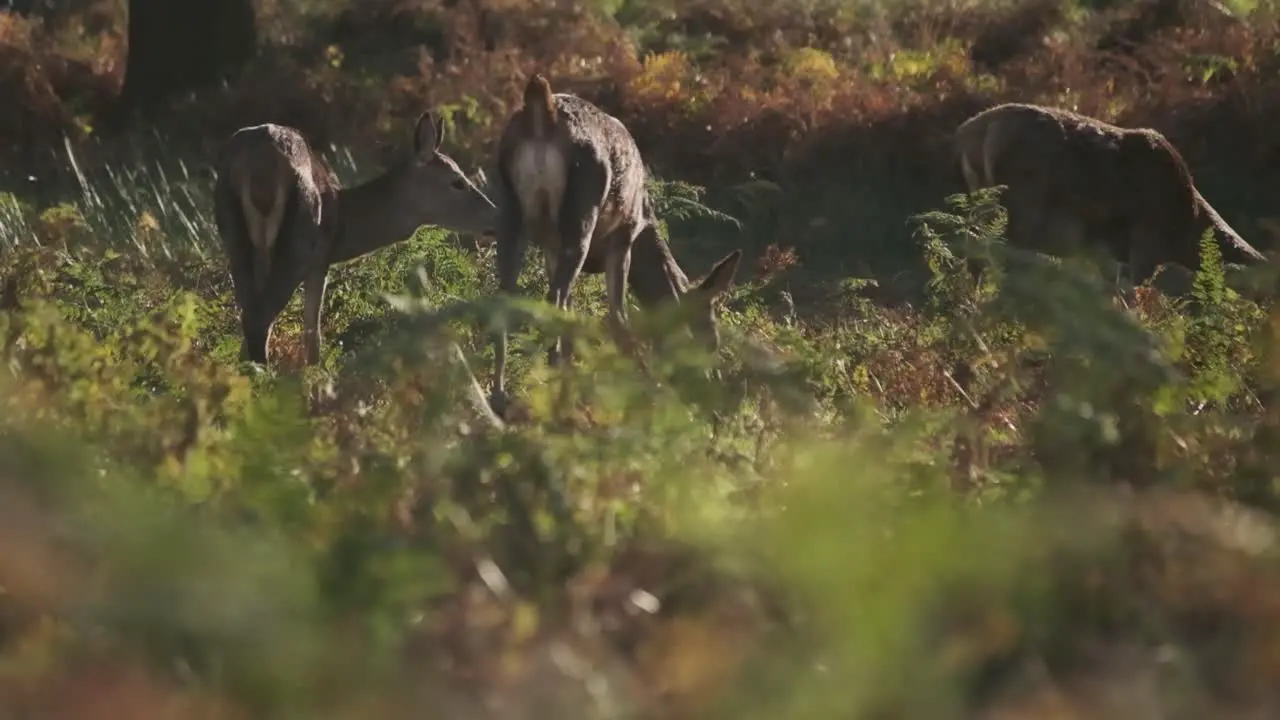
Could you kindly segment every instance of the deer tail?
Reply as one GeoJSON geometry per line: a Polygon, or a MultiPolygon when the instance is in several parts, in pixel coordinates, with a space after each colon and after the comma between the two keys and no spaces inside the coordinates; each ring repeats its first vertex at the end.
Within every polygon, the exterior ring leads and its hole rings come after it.
{"type": "Polygon", "coordinates": [[[985,131],[982,142],[982,167],[985,185],[998,185],[996,177],[996,166],[1002,159],[1010,134],[1014,130],[1008,126],[1012,119],[1002,115],[992,118],[985,131]]]}
{"type": "Polygon", "coordinates": [[[956,143],[959,156],[961,173],[969,190],[973,191],[994,184],[993,161],[994,144],[1003,139],[995,137],[1000,127],[1000,118],[998,109],[990,109],[971,118],[960,126],[956,134],[956,143]]]}
{"type": "Polygon", "coordinates": [[[524,112],[529,122],[529,128],[534,138],[546,138],[557,123],[557,113],[552,91],[549,81],[542,74],[534,74],[529,80],[524,91],[524,112]]]}

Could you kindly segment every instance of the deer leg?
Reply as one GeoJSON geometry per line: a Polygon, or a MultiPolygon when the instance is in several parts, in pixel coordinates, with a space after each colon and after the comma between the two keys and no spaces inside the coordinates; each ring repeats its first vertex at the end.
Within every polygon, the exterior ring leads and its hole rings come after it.
{"type": "MultiPolygon", "coordinates": [[[[581,215],[568,232],[561,234],[568,241],[562,244],[556,262],[555,272],[546,300],[562,311],[568,311],[571,303],[572,286],[580,273],[587,257],[598,215],[598,208],[592,207],[589,211],[581,215]]],[[[573,338],[567,334],[558,337],[547,362],[553,367],[571,359],[573,355],[573,338]]]]}
{"type": "Polygon", "coordinates": [[[246,351],[250,360],[259,364],[265,364],[267,360],[267,350],[276,319],[287,304],[300,283],[297,279],[277,276],[268,277],[264,293],[256,297],[242,313],[242,327],[244,334],[246,351]]]}
{"type": "Polygon", "coordinates": [[[552,249],[544,249],[542,253],[544,262],[544,268],[549,288],[555,277],[558,255],[556,251],[552,249]]]}
{"type": "Polygon", "coordinates": [[[617,230],[606,238],[607,245],[606,264],[606,291],[611,321],[619,328],[624,327],[627,320],[626,302],[627,281],[631,263],[631,248],[639,233],[636,228],[625,227],[617,230]]]}
{"type": "MultiPolygon", "coordinates": [[[[572,286],[585,263],[586,253],[577,243],[564,246],[556,262],[556,272],[547,296],[547,301],[562,311],[569,311],[572,286]]],[[[569,334],[558,336],[548,355],[548,364],[554,367],[565,361],[571,360],[573,352],[573,340],[569,334]]]]}
{"type": "Polygon", "coordinates": [[[1079,216],[1069,211],[1052,210],[1046,215],[1041,229],[1045,245],[1050,253],[1063,258],[1082,255],[1095,256],[1096,242],[1099,238],[1095,235],[1096,229],[1088,224],[1079,216]]]}
{"type": "Polygon", "coordinates": [[[215,220],[218,232],[228,263],[237,307],[239,311],[242,328],[241,360],[247,360],[262,364],[266,363],[266,340],[256,336],[258,309],[258,299],[252,261],[252,245],[239,199],[224,179],[215,184],[214,200],[215,220]]]}
{"type": "Polygon", "coordinates": [[[245,302],[240,302],[241,310],[242,342],[240,355],[242,360],[246,359],[254,363],[263,365],[267,364],[268,330],[262,329],[259,317],[261,312],[258,306],[258,299],[254,297],[245,302]]]}
{"type": "MultiPolygon", "coordinates": [[[[582,269],[593,242],[601,206],[606,198],[609,187],[608,173],[604,167],[590,162],[575,166],[569,176],[567,186],[564,191],[557,221],[560,241],[554,276],[550,280],[551,285],[546,299],[563,312],[569,309],[572,286],[582,269]]],[[[568,334],[557,337],[556,344],[548,358],[549,364],[554,367],[573,356],[573,340],[568,334]]]]}
{"type": "Polygon", "coordinates": [[[236,289],[237,301],[241,311],[242,338],[241,357],[257,364],[265,365],[268,361],[268,347],[272,324],[279,311],[271,312],[267,310],[267,296],[272,292],[269,284],[263,292],[257,291],[257,282],[249,268],[240,279],[232,278],[236,289]]]}
{"type": "MultiPolygon", "coordinates": [[[[512,199],[509,192],[499,205],[500,209],[495,238],[499,292],[509,296],[516,293],[519,274],[523,263],[527,239],[522,229],[521,212],[512,199]]],[[[494,334],[494,352],[492,389],[490,395],[491,409],[500,417],[504,417],[508,400],[505,383],[505,369],[508,341],[508,331],[506,317],[499,319],[499,327],[494,334]]]]}
{"type": "Polygon", "coordinates": [[[605,238],[607,250],[605,272],[609,327],[615,337],[615,341],[629,351],[632,344],[627,332],[628,318],[626,305],[628,281],[632,258],[631,250],[644,226],[622,226],[605,238]]]}
{"type": "Polygon", "coordinates": [[[1043,250],[1045,244],[1044,231],[1045,217],[1049,210],[1042,198],[1022,185],[1016,186],[1010,185],[1002,198],[1008,213],[1008,221],[1006,232],[1008,244],[1028,250],[1043,250]]]}
{"type": "Polygon", "coordinates": [[[267,363],[267,339],[264,333],[259,331],[260,323],[260,298],[251,266],[246,267],[247,263],[239,262],[239,255],[231,255],[231,274],[235,300],[239,310],[242,329],[242,338],[240,359],[262,364],[267,363]]]}
{"type": "MultiPolygon", "coordinates": [[[[311,235],[309,229],[296,229],[285,232],[276,248],[272,270],[266,278],[263,291],[258,294],[255,313],[251,317],[246,333],[250,340],[251,348],[260,354],[261,362],[265,362],[267,349],[276,319],[287,305],[306,274],[306,268],[312,257],[311,235]]],[[[287,223],[285,227],[291,227],[293,223],[287,223]]]]}
{"type": "Polygon", "coordinates": [[[252,317],[252,322],[246,330],[246,337],[250,338],[250,349],[259,352],[262,359],[255,362],[265,363],[269,341],[274,329],[275,322],[301,283],[301,273],[291,264],[287,265],[282,263],[267,277],[265,290],[258,298],[256,306],[257,311],[252,317]]]}
{"type": "Polygon", "coordinates": [[[1154,241],[1161,236],[1155,233],[1156,228],[1145,226],[1139,222],[1129,233],[1129,249],[1128,256],[1131,281],[1136,286],[1148,280],[1155,272],[1158,264],[1156,254],[1154,250],[1154,241]]]}
{"type": "MultiPolygon", "coordinates": [[[[542,244],[545,273],[550,290],[555,277],[558,258],[557,252],[552,244],[542,244]]],[[[548,364],[553,364],[553,359],[558,351],[558,338],[553,340],[547,347],[546,351],[548,360],[548,364]]],[[[567,310],[571,304],[571,298],[564,303],[567,310]]],[[[547,302],[552,302],[549,298],[547,302]]]]}
{"type": "Polygon", "coordinates": [[[304,340],[307,365],[319,364],[322,340],[321,317],[324,298],[327,286],[327,267],[322,266],[309,268],[303,281],[304,291],[303,319],[304,323],[304,340]]]}
{"type": "Polygon", "coordinates": [[[320,363],[322,339],[322,312],[327,283],[328,260],[336,239],[335,233],[326,231],[321,222],[321,206],[318,197],[312,210],[309,224],[299,223],[291,239],[299,254],[307,254],[302,281],[304,287],[303,326],[305,357],[306,364],[312,365],[320,363]]]}

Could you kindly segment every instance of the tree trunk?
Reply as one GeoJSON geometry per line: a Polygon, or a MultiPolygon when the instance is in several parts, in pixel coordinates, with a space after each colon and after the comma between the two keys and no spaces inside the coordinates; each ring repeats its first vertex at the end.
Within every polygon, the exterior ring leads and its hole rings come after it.
{"type": "Polygon", "coordinates": [[[256,42],[255,16],[252,0],[128,0],[128,52],[122,101],[128,109],[146,109],[180,93],[229,78],[237,72],[253,53],[256,42]]]}
{"type": "Polygon", "coordinates": [[[29,15],[35,8],[36,0],[0,0],[0,10],[5,10],[22,15],[29,15]]]}

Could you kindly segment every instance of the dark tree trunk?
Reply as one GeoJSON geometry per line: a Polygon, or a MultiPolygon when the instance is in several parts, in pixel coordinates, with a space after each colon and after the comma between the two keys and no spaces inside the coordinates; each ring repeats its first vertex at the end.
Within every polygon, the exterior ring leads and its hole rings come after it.
{"type": "Polygon", "coordinates": [[[5,10],[19,14],[24,15],[30,14],[35,8],[36,4],[36,0],[0,0],[0,10],[5,10]]]}
{"type": "Polygon", "coordinates": [[[155,105],[177,94],[232,77],[253,53],[256,42],[255,16],[252,0],[128,0],[128,53],[122,100],[128,109],[144,109],[155,105]]]}

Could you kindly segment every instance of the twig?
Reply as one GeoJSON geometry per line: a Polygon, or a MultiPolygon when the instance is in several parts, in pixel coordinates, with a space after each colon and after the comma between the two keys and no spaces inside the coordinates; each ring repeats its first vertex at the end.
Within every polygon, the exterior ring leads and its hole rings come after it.
{"type": "Polygon", "coordinates": [[[943,374],[954,388],[955,388],[968,403],[973,410],[978,410],[980,406],[959,383],[956,381],[951,372],[945,370],[943,374]]]}
{"type": "Polygon", "coordinates": [[[457,342],[450,342],[450,348],[455,362],[465,374],[469,381],[466,394],[468,403],[476,416],[492,430],[505,430],[505,423],[491,408],[485,396],[483,389],[470,368],[465,356],[457,342]]]}

